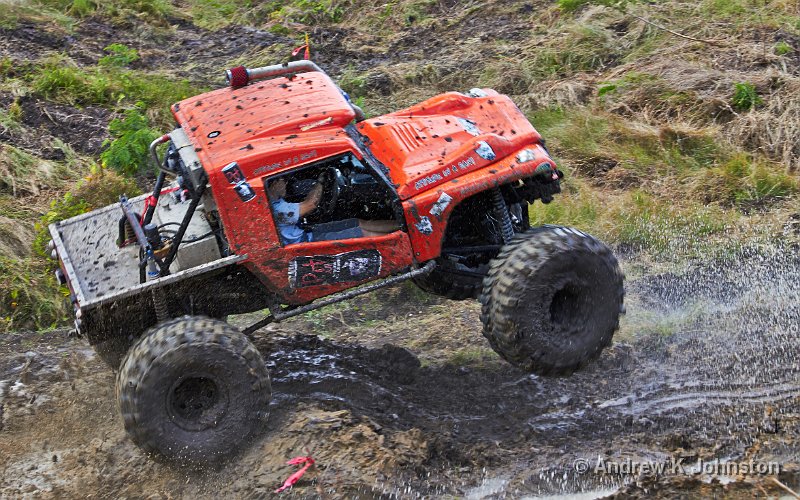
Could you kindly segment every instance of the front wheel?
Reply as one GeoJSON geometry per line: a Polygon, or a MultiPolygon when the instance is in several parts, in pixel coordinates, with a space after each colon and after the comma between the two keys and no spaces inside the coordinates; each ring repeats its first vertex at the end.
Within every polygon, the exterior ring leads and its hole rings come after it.
{"type": "Polygon", "coordinates": [[[203,463],[217,462],[233,454],[251,440],[267,420],[271,389],[269,376],[263,358],[247,338],[238,330],[224,322],[208,318],[184,316],[158,325],[141,337],[128,352],[117,375],[116,391],[125,428],[132,440],[145,451],[158,454],[170,460],[203,463]]]}
{"type": "Polygon", "coordinates": [[[608,247],[593,237],[575,229],[555,226],[544,226],[516,236],[492,262],[481,293],[483,332],[495,351],[508,361],[522,369],[542,375],[567,375],[599,355],[603,348],[609,345],[618,326],[624,298],[623,275],[616,258],[608,247]]]}

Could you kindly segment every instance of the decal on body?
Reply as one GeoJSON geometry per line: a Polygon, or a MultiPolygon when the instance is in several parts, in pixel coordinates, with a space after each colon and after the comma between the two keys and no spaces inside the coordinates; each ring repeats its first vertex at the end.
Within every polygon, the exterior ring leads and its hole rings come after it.
{"type": "Polygon", "coordinates": [[[415,227],[416,227],[418,231],[424,235],[428,235],[432,234],[433,230],[432,224],[430,220],[427,216],[423,216],[419,218],[419,222],[415,223],[415,227]]]}
{"type": "Polygon", "coordinates": [[[480,130],[475,122],[471,120],[462,118],[457,118],[457,120],[462,127],[463,127],[465,131],[471,135],[476,136],[481,135],[480,130]]]}
{"type": "Polygon", "coordinates": [[[474,150],[479,156],[485,160],[489,161],[493,161],[496,157],[496,155],[493,150],[491,146],[485,141],[478,141],[477,143],[478,147],[474,150]]]}
{"type": "Polygon", "coordinates": [[[434,184],[448,177],[461,171],[464,171],[471,167],[476,165],[476,161],[474,157],[470,156],[470,157],[453,164],[437,172],[416,181],[414,185],[415,190],[419,190],[424,187],[434,184]]]}
{"type": "Polygon", "coordinates": [[[433,216],[440,217],[452,200],[452,197],[446,193],[442,193],[438,200],[434,203],[429,212],[433,216]]]}
{"type": "Polygon", "coordinates": [[[253,200],[256,195],[254,191],[248,183],[240,167],[237,162],[232,162],[223,168],[222,172],[229,183],[234,185],[234,190],[243,202],[247,202],[253,200]]]}
{"type": "Polygon", "coordinates": [[[300,256],[291,260],[288,267],[289,285],[293,288],[298,288],[360,281],[378,276],[381,270],[382,260],[381,254],[376,250],[359,250],[335,255],[300,256]]]}
{"type": "Polygon", "coordinates": [[[259,167],[254,170],[254,175],[258,175],[278,169],[282,167],[285,167],[312,159],[318,156],[317,150],[313,150],[296,156],[287,158],[281,161],[259,167]]]}

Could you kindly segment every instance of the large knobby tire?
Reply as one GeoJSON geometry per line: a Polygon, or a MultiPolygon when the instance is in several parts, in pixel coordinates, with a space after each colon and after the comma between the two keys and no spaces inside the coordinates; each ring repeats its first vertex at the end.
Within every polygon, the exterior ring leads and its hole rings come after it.
{"type": "Polygon", "coordinates": [[[132,440],[145,451],[158,454],[169,460],[202,464],[218,462],[238,451],[261,430],[269,415],[268,407],[271,395],[270,379],[263,358],[252,344],[240,331],[224,322],[204,317],[185,316],[158,325],[142,336],[129,351],[118,372],[116,390],[125,428],[132,440]]]}
{"type": "Polygon", "coordinates": [[[483,332],[495,351],[512,364],[524,370],[543,375],[568,375],[599,355],[611,342],[613,334],[618,328],[624,300],[623,274],[615,257],[608,247],[593,237],[575,229],[555,226],[543,226],[518,235],[492,262],[481,293],[483,332]]]}

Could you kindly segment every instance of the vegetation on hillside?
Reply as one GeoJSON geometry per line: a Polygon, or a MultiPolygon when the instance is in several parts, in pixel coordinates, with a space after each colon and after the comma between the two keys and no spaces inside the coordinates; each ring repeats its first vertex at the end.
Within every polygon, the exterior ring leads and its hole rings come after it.
{"type": "Polygon", "coordinates": [[[800,99],[800,9],[789,0],[661,0],[657,2],[598,0],[447,2],[440,0],[395,0],[378,4],[355,0],[187,0],[175,3],[164,0],[24,0],[0,5],[0,35],[11,41],[24,29],[39,34],[38,42],[19,36],[24,44],[0,52],[0,274],[13,277],[0,283],[0,328],[45,327],[62,321],[66,312],[40,251],[46,224],[109,202],[134,188],[131,179],[149,175],[144,148],[158,132],[171,126],[169,104],[208,88],[222,68],[238,64],[260,65],[286,60],[289,50],[310,33],[313,55],[372,116],[394,110],[440,92],[486,86],[510,94],[542,134],[567,177],[562,194],[551,204],[531,207],[533,222],[575,225],[624,248],[645,252],[658,259],[731,252],[743,243],[792,236],[787,220],[800,209],[798,190],[800,99]],[[101,151],[84,150],[40,129],[31,109],[50,104],[88,116],[102,117],[101,151]],[[112,36],[91,41],[81,29],[87,24],[111,27],[112,36]],[[251,33],[259,33],[259,43],[244,42],[251,33]],[[204,40],[214,41],[192,52],[204,40]]]}

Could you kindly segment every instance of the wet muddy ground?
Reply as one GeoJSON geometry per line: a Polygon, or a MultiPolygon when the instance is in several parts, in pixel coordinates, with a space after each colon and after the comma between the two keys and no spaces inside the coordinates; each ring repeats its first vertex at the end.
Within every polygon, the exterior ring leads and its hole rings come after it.
{"type": "Polygon", "coordinates": [[[626,259],[628,312],[613,346],[583,371],[567,378],[541,378],[517,371],[491,353],[478,327],[476,303],[431,300],[404,287],[385,291],[346,308],[265,328],[257,341],[274,377],[269,429],[243,455],[219,470],[197,471],[160,463],[143,455],[125,436],[114,402],[113,377],[82,340],[71,338],[63,331],[8,335],[0,343],[0,496],[191,497],[268,497],[293,470],[283,462],[297,455],[312,454],[318,463],[288,495],[299,497],[410,497],[520,498],[583,493],[586,499],[614,493],[621,497],[659,495],[748,497],[787,494],[771,480],[773,476],[796,491],[800,485],[797,458],[800,448],[800,367],[798,363],[800,312],[799,260],[794,250],[763,250],[727,260],[658,271],[634,257],[626,259]],[[770,466],[769,474],[745,473],[712,465],[716,462],[770,466]],[[662,465],[660,474],[643,473],[637,464],[662,465]]]}

